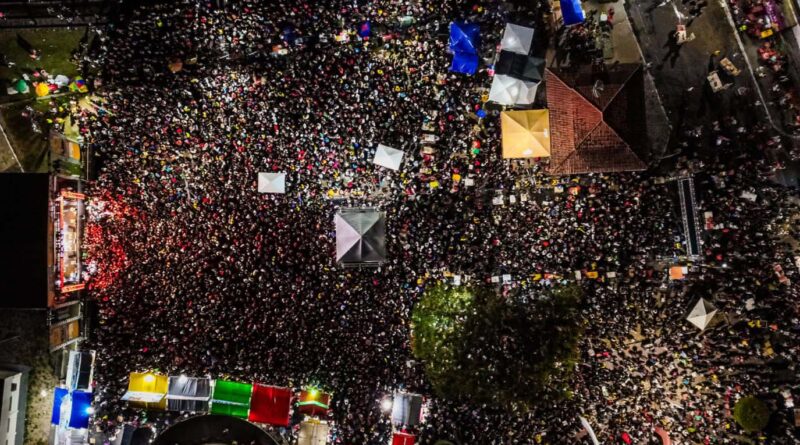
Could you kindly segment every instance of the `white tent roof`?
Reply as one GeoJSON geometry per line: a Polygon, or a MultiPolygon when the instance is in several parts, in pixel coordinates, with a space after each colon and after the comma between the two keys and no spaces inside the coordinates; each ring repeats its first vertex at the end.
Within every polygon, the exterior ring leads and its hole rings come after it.
{"type": "Polygon", "coordinates": [[[393,170],[399,170],[401,164],[404,156],[404,152],[400,150],[381,144],[379,144],[376,151],[373,163],[393,170]]]}
{"type": "Polygon", "coordinates": [[[278,193],[282,194],[285,193],[286,183],[286,173],[270,173],[260,172],[258,175],[258,193],[278,193]]]}
{"type": "Polygon", "coordinates": [[[125,401],[147,403],[159,403],[165,396],[165,394],[159,393],[146,392],[134,391],[128,391],[120,398],[125,401]]]}
{"type": "Polygon", "coordinates": [[[504,34],[500,45],[502,50],[527,55],[530,51],[535,29],[509,23],[506,26],[504,34]]]}
{"type": "Polygon", "coordinates": [[[417,394],[396,392],[394,395],[391,417],[393,423],[397,425],[416,426],[420,423],[421,419],[423,399],[421,395],[417,394]]]}
{"type": "Polygon", "coordinates": [[[538,83],[527,82],[504,75],[496,75],[493,80],[489,96],[489,100],[503,105],[518,105],[516,104],[526,105],[531,104],[535,99],[538,83]]]}
{"type": "Polygon", "coordinates": [[[703,331],[709,324],[718,310],[709,302],[702,298],[700,298],[686,319],[697,327],[703,331]]]}
{"type": "Polygon", "coordinates": [[[310,421],[303,421],[300,425],[297,444],[300,445],[327,445],[330,427],[326,421],[316,421],[312,420],[310,421]]]}
{"type": "Polygon", "coordinates": [[[372,209],[344,209],[335,215],[334,220],[336,231],[336,260],[345,263],[369,263],[380,262],[386,260],[385,235],[385,213],[372,209]]]}

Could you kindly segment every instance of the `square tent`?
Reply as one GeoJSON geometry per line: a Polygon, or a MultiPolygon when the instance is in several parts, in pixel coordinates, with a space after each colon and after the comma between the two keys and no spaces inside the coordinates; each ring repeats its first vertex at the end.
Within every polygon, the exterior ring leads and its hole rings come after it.
{"type": "Polygon", "coordinates": [[[478,54],[479,36],[480,29],[478,24],[462,22],[452,22],[450,26],[449,47],[451,52],[455,54],[459,53],[474,54],[478,54]]]}
{"type": "Polygon", "coordinates": [[[312,416],[318,416],[328,414],[331,399],[331,395],[321,390],[312,388],[307,390],[302,390],[300,396],[298,404],[298,409],[300,413],[312,416]]]}
{"type": "Polygon", "coordinates": [[[95,355],[94,351],[69,351],[67,372],[66,377],[66,385],[69,390],[80,390],[87,391],[91,389],[93,377],[94,363],[95,355]]]}
{"type": "Polygon", "coordinates": [[[543,78],[543,73],[545,66],[545,60],[541,58],[526,55],[522,55],[507,51],[501,51],[498,59],[495,65],[495,75],[506,75],[520,80],[532,82],[540,82],[543,78]]]}
{"type": "Polygon", "coordinates": [[[328,441],[328,437],[330,428],[327,422],[314,419],[301,422],[299,428],[297,445],[326,445],[328,441]]]}
{"type": "Polygon", "coordinates": [[[400,167],[402,163],[404,155],[403,151],[379,143],[373,161],[374,164],[378,165],[397,171],[400,167]]]}
{"type": "Polygon", "coordinates": [[[530,52],[534,35],[534,29],[532,28],[522,26],[509,23],[506,26],[500,45],[501,50],[519,54],[526,55],[530,52]]]}
{"type": "Polygon", "coordinates": [[[252,389],[252,385],[243,383],[221,380],[216,380],[213,386],[213,390],[211,400],[211,414],[221,414],[246,419],[248,418],[252,389]]]}
{"type": "Polygon", "coordinates": [[[585,14],[582,8],[580,0],[560,0],[560,4],[564,25],[569,26],[582,23],[585,21],[585,14]]]}
{"type": "Polygon", "coordinates": [[[263,385],[254,383],[252,396],[250,404],[250,411],[248,419],[253,422],[285,427],[289,425],[292,394],[291,389],[287,388],[263,385]]]}
{"type": "Polygon", "coordinates": [[[394,394],[391,418],[394,425],[405,425],[409,427],[414,427],[421,423],[422,414],[423,398],[420,394],[404,393],[399,392],[394,394]]]}
{"type": "Polygon", "coordinates": [[[460,73],[472,75],[477,71],[479,63],[478,55],[466,53],[455,53],[452,60],[450,71],[460,73]]]}
{"type": "Polygon", "coordinates": [[[385,231],[385,213],[373,208],[342,208],[334,215],[334,222],[336,230],[336,261],[346,266],[370,265],[377,266],[386,260],[385,231]]]}
{"type": "Polygon", "coordinates": [[[260,172],[258,175],[258,193],[271,193],[284,194],[286,191],[286,173],[272,173],[260,172]]]}
{"type": "Polygon", "coordinates": [[[537,90],[538,83],[527,82],[504,75],[495,75],[492,84],[489,95],[489,100],[502,105],[528,105],[534,102],[537,90]]]}
{"type": "Polygon", "coordinates": [[[53,408],[51,419],[52,425],[62,425],[70,428],[83,429],[88,428],[91,413],[92,393],[84,391],[75,391],[71,392],[65,388],[55,388],[53,408]]]}
{"type": "Polygon", "coordinates": [[[705,330],[708,325],[710,324],[713,318],[718,311],[712,304],[703,298],[700,298],[695,305],[688,316],[686,320],[693,324],[701,330],[705,330]]]}
{"type": "Polygon", "coordinates": [[[191,412],[208,412],[209,408],[209,402],[211,395],[211,380],[207,378],[203,378],[180,376],[170,376],[167,395],[166,395],[168,411],[191,412]]]}
{"type": "Polygon", "coordinates": [[[521,111],[505,111],[501,113],[502,153],[503,158],[526,158],[549,157],[551,145],[549,127],[549,110],[523,110],[521,111]]]}
{"type": "Polygon", "coordinates": [[[168,384],[167,376],[150,373],[131,373],[129,382],[128,391],[122,396],[122,400],[127,401],[135,405],[140,406],[146,409],[159,409],[164,410],[166,407],[166,401],[165,397],[167,392],[168,384]]]}

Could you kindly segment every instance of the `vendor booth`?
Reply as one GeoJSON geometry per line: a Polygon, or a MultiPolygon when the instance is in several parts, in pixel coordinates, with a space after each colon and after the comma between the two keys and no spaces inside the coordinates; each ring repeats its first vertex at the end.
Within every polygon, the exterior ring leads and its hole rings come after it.
{"type": "Polygon", "coordinates": [[[330,403],[332,395],[316,388],[309,388],[301,391],[298,407],[299,412],[311,416],[323,416],[327,414],[329,410],[330,403]]]}
{"type": "Polygon", "coordinates": [[[292,394],[291,388],[271,386],[254,383],[250,405],[250,410],[248,419],[253,422],[285,427],[289,425],[292,394]]]}
{"type": "Polygon", "coordinates": [[[146,409],[153,409],[166,410],[166,397],[168,385],[168,380],[167,376],[151,373],[131,373],[127,392],[122,396],[122,400],[128,401],[132,405],[146,409]]]}
{"type": "Polygon", "coordinates": [[[244,383],[221,380],[215,380],[212,393],[211,402],[211,414],[218,414],[227,415],[244,419],[248,418],[253,385],[244,383]]]}
{"type": "Polygon", "coordinates": [[[182,376],[170,376],[167,395],[166,395],[168,411],[191,412],[208,412],[211,393],[211,380],[207,378],[202,378],[182,376]]]}
{"type": "Polygon", "coordinates": [[[418,426],[421,422],[422,418],[423,396],[417,394],[401,392],[396,392],[394,396],[391,419],[393,424],[398,425],[404,425],[410,427],[418,426]]]}

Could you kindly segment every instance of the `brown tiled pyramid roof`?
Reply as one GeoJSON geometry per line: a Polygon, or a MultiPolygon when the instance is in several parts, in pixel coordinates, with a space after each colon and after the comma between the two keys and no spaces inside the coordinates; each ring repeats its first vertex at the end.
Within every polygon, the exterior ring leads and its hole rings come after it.
{"type": "Polygon", "coordinates": [[[646,169],[646,163],[642,160],[646,151],[646,127],[643,71],[640,64],[619,64],[602,75],[603,86],[592,92],[597,78],[587,67],[574,72],[565,72],[549,67],[545,73],[547,100],[550,113],[551,149],[550,173],[556,175],[578,174],[596,172],[638,171],[646,169]]]}

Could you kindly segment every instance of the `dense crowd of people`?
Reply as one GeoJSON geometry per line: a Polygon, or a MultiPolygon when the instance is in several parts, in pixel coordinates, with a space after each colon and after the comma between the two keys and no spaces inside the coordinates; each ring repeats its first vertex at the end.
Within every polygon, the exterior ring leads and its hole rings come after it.
{"type": "MultiPolygon", "coordinates": [[[[333,392],[331,444],[385,444],[392,430],[378,401],[400,387],[428,396],[427,419],[418,432],[423,445],[445,438],[464,444],[580,443],[586,440],[578,416],[585,416],[604,443],[651,443],[659,426],[681,443],[732,443],[741,432],[729,416],[736,399],[746,395],[773,396],[779,370],[793,375],[800,344],[796,285],[778,283],[776,263],[794,284],[800,279],[794,257],[796,194],[765,181],[763,153],[779,141],[757,124],[743,131],[735,117],[678,136],[684,153],[670,175],[695,175],[700,191],[700,209],[714,213],[701,260],[693,263],[686,281],[668,282],[665,267],[684,262],[677,203],[659,172],[553,178],[546,175],[546,162],[516,166],[500,157],[499,112],[484,102],[491,75],[483,68],[474,76],[448,73],[447,26],[454,19],[480,23],[483,54],[496,45],[507,20],[521,17],[494,2],[451,0],[440,2],[226,2],[222,5],[187,0],[141,9],[102,36],[102,96],[106,112],[76,117],[101,166],[92,186],[87,237],[91,295],[98,305],[99,323],[91,346],[97,350],[96,425],[111,432],[120,422],[165,425],[176,420],[175,413],[144,413],[121,402],[129,372],[147,370],[294,386],[316,384],[333,392]],[[452,279],[498,286],[511,298],[533,298],[538,290],[578,278],[586,292],[583,310],[586,332],[570,398],[520,412],[435,398],[410,350],[410,311],[428,283],[452,279]],[[338,206],[377,206],[386,211],[388,261],[376,269],[343,269],[336,264],[333,214],[338,206]],[[714,325],[702,333],[684,319],[699,295],[710,299],[721,311],[714,325]],[[371,164],[378,142],[406,151],[403,167],[397,173],[371,164]],[[257,172],[287,172],[287,194],[258,194],[257,172]],[[373,35],[361,39],[354,32],[369,20],[373,35]]],[[[773,397],[772,443],[793,443],[784,401],[773,397]]]]}

